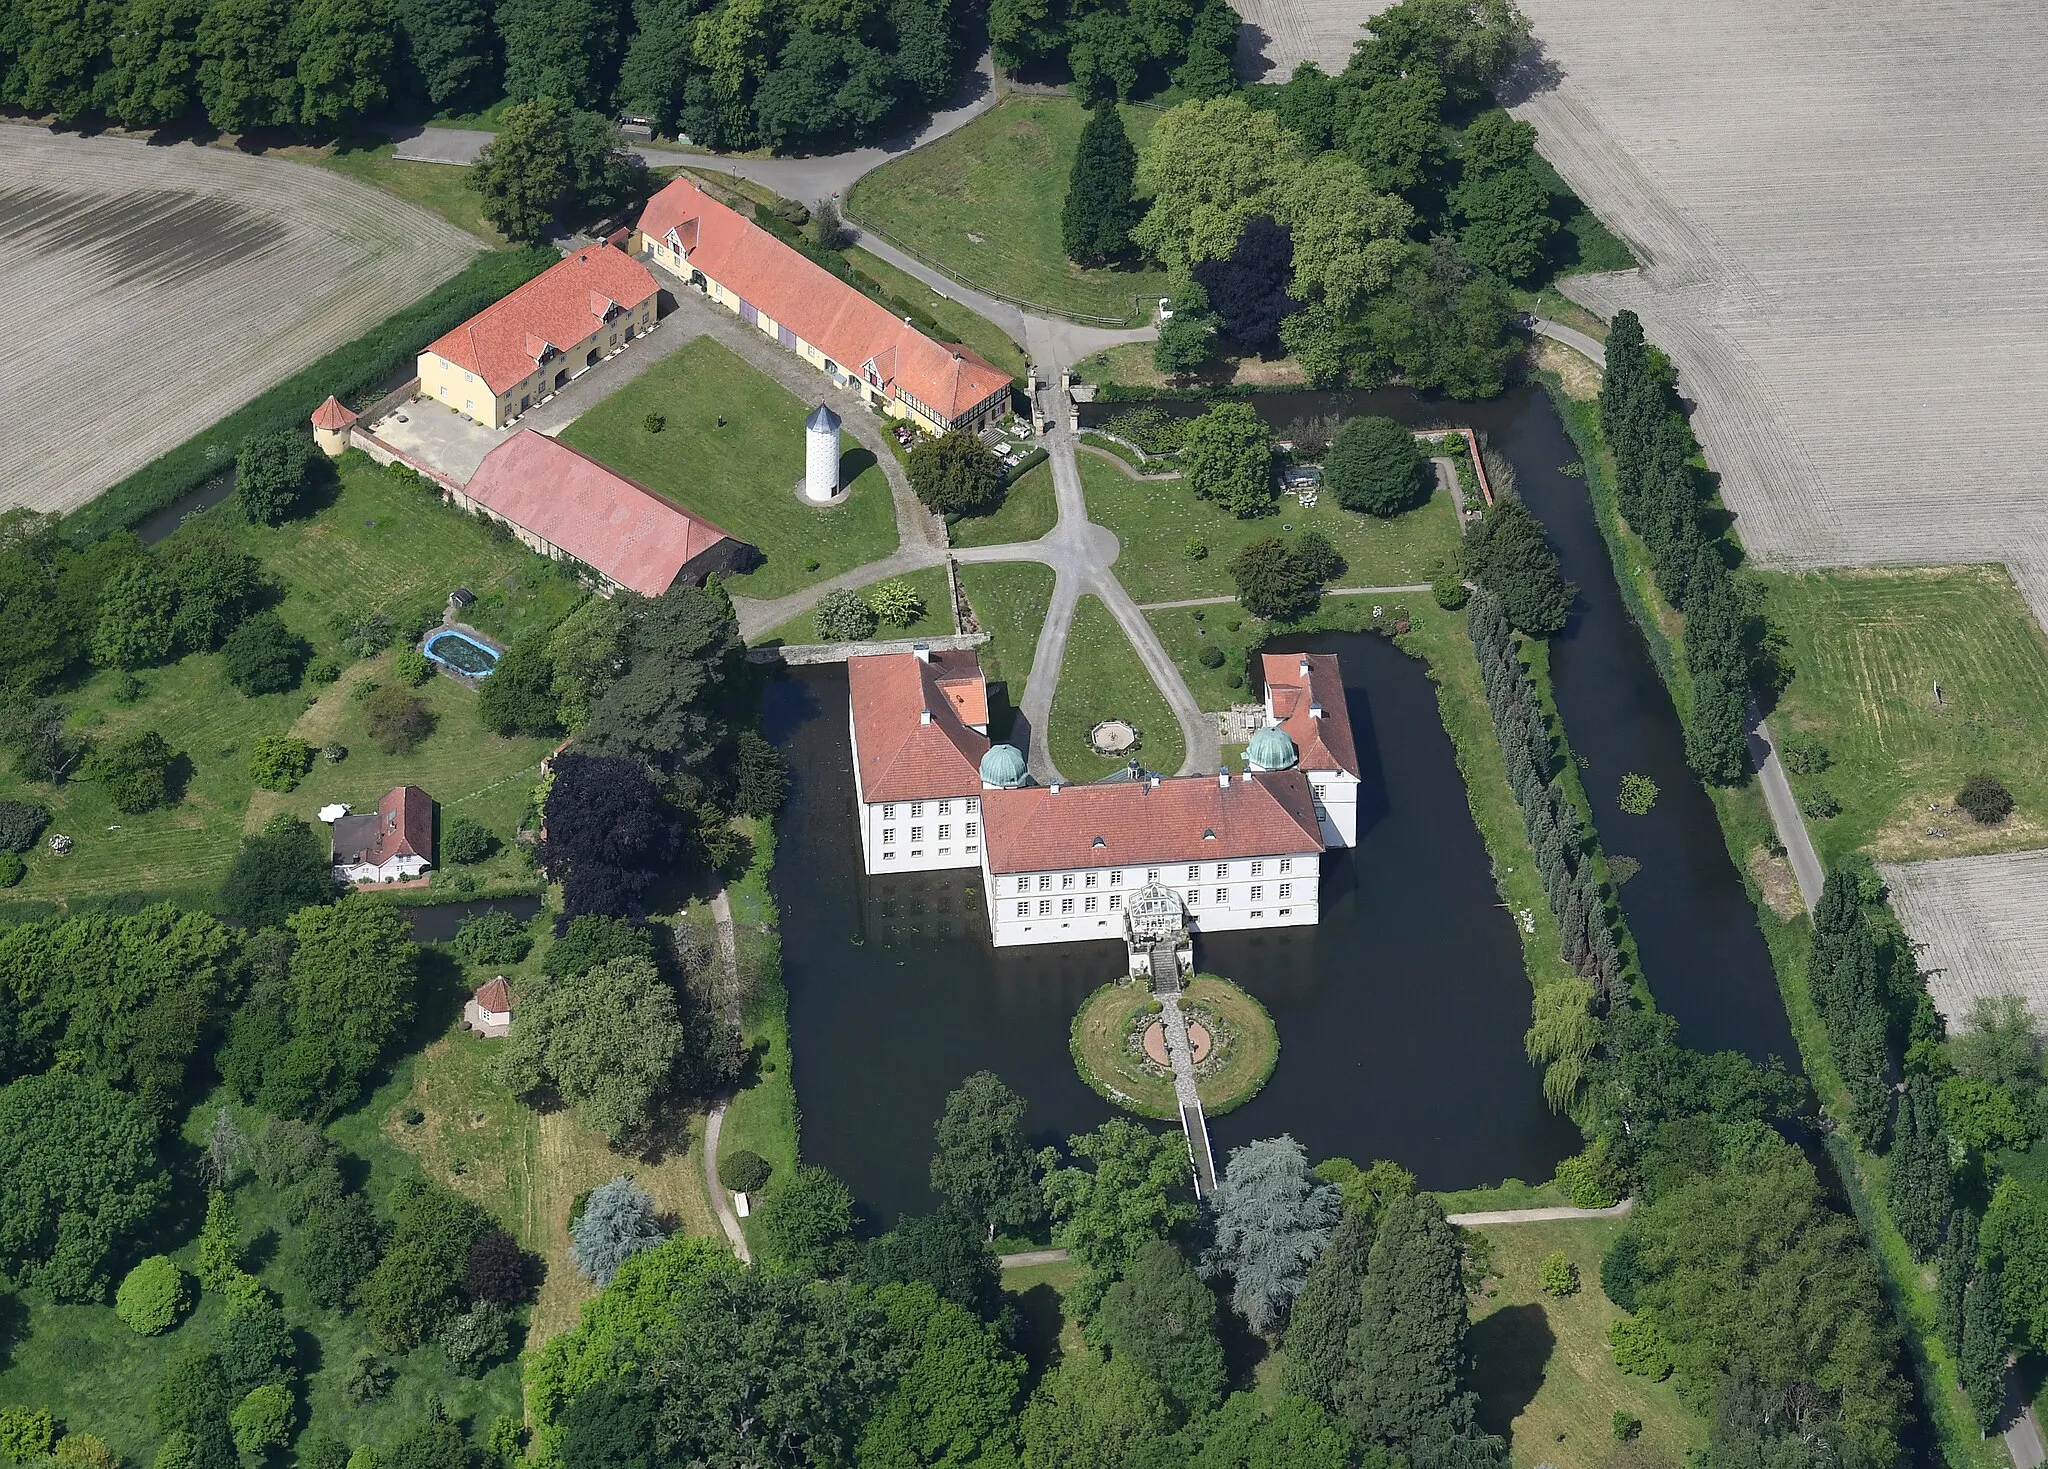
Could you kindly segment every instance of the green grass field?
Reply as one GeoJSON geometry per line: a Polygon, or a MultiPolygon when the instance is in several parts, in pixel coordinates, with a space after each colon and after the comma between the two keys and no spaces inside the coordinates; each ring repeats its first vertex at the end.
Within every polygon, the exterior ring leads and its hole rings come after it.
{"type": "Polygon", "coordinates": [[[468,169],[435,163],[402,161],[395,157],[395,144],[381,141],[375,144],[343,145],[316,160],[321,166],[391,193],[447,219],[452,225],[496,246],[508,243],[483,214],[481,197],[467,187],[468,169]]]}
{"type": "MultiPolygon", "coordinates": [[[[1086,113],[1079,101],[1066,97],[1011,97],[965,127],[862,178],[849,196],[849,214],[945,268],[962,282],[1063,311],[1142,322],[1149,302],[1166,293],[1166,273],[1155,269],[1128,271],[1084,270],[1065,259],[1060,216],[1086,113]]],[[[1122,115],[1133,144],[1141,147],[1158,115],[1153,110],[1125,107],[1122,115]]]]}
{"type": "Polygon", "coordinates": [[[1656,1384],[1624,1374],[1614,1367],[1604,1333],[1623,1313],[1606,1298],[1599,1285],[1599,1259],[1625,1225],[1619,1218],[1487,1226],[1496,1275],[1488,1279],[1486,1296],[1472,1304],[1473,1323],[1466,1342],[1474,1360],[1471,1381],[1479,1396],[1479,1421],[1488,1431],[1508,1436],[1515,1465],[1551,1464],[1557,1469],[1594,1469],[1615,1451],[1612,1417],[1619,1410],[1642,1421],[1639,1443],[1651,1462],[1682,1464],[1705,1440],[1705,1424],[1683,1404],[1671,1380],[1656,1384]],[[1579,1268],[1580,1290],[1561,1299],[1546,1296],[1539,1284],[1540,1262],[1559,1249],[1579,1268]]]}
{"type": "Polygon", "coordinates": [[[983,630],[992,636],[979,650],[980,662],[990,689],[990,735],[999,740],[1008,736],[1015,711],[1024,698],[1038,638],[1051,598],[1055,580],[1052,568],[1034,562],[964,565],[958,570],[963,591],[983,630]]]}
{"type": "Polygon", "coordinates": [[[1058,513],[1050,463],[1041,462],[1024,473],[1009,488],[1002,504],[989,515],[964,518],[950,526],[950,540],[954,546],[983,546],[1035,540],[1051,531],[1057,523],[1058,513]]]}
{"type": "MultiPolygon", "coordinates": [[[[769,882],[775,854],[772,825],[743,821],[755,848],[749,870],[727,889],[733,915],[737,953],[744,992],[743,1041],[754,1057],[742,1084],[731,1100],[720,1141],[722,1155],[743,1149],[755,1152],[786,1178],[798,1162],[800,1121],[793,1084],[787,1013],[787,994],[781,976],[777,909],[769,882]]],[[[751,1241],[752,1218],[745,1222],[751,1241]]]]}
{"type": "Polygon", "coordinates": [[[1449,497],[1439,492],[1420,508],[1386,521],[1342,509],[1327,497],[1305,511],[1293,499],[1283,499],[1276,514],[1244,521],[1195,496],[1185,481],[1138,481],[1113,462],[1092,454],[1080,454],[1078,460],[1092,519],[1113,529],[1123,546],[1115,572],[1135,600],[1144,603],[1233,593],[1234,586],[1226,568],[1233,555],[1249,541],[1266,536],[1288,536],[1313,527],[1328,536],[1349,563],[1338,584],[1354,586],[1410,585],[1429,582],[1456,558],[1459,535],[1449,497]],[[1199,538],[1208,553],[1199,561],[1188,556],[1189,540],[1199,538]]]}
{"type": "Polygon", "coordinates": [[[855,444],[842,457],[842,476],[851,478],[851,499],[823,510],[799,502],[794,487],[804,474],[803,421],[810,408],[710,337],[689,342],[568,425],[561,439],[761,549],[766,559],[759,569],[728,584],[736,594],[762,598],[780,596],[887,554],[898,546],[893,504],[887,479],[869,451],[855,444]],[[652,411],[667,418],[661,433],[648,434],[643,422],[652,411]]]}
{"type": "Polygon", "coordinates": [[[1179,724],[1115,618],[1098,598],[1087,596],[1080,600],[1067,642],[1063,666],[1050,717],[1049,748],[1054,764],[1071,781],[1088,781],[1111,773],[1125,765],[1125,759],[1099,756],[1087,746],[1088,731],[1099,721],[1113,717],[1129,721],[1139,732],[1142,744],[1136,754],[1146,769],[1169,774],[1177,772],[1186,752],[1179,724]]]}
{"type": "MultiPolygon", "coordinates": [[[[873,634],[876,638],[899,639],[949,635],[954,632],[945,567],[941,566],[913,572],[896,579],[909,583],[922,599],[924,614],[908,627],[883,625],[873,634]]],[[[798,645],[820,641],[814,622],[815,612],[806,612],[754,641],[756,645],[769,644],[798,645]]]]}
{"type": "Polygon", "coordinates": [[[1764,576],[1769,621],[1787,635],[1794,676],[1772,719],[1780,739],[1796,732],[1819,738],[1833,758],[1823,774],[1791,777],[1804,802],[1822,786],[1841,802],[1840,816],[1808,822],[1823,858],[1832,861],[1860,848],[1885,859],[1900,860],[2040,846],[2048,835],[2048,646],[2004,567],[1967,567],[1764,576]],[[1964,779],[1979,770],[1994,773],[2013,791],[2018,809],[1998,827],[1981,827],[1951,804],[1964,779]]]}
{"type": "MultiPolygon", "coordinates": [[[[369,806],[394,783],[418,783],[443,804],[444,814],[471,814],[509,840],[531,783],[516,777],[534,767],[548,742],[501,739],[476,724],[474,692],[446,678],[433,678],[420,692],[440,721],[434,733],[405,757],[388,757],[369,744],[346,686],[389,667],[388,653],[372,668],[348,670],[341,684],[252,697],[229,685],[219,653],[200,653],[140,673],[141,697],[125,704],[116,697],[119,674],[101,671],[68,696],[76,726],[102,744],[141,729],[154,729],[191,762],[181,801],[137,816],[117,812],[96,784],[78,780],[53,789],[0,774],[0,798],[41,799],[55,815],[52,830],[73,837],[74,850],[60,858],[39,847],[24,881],[5,895],[12,902],[158,893],[204,904],[231,862],[248,821],[282,808],[309,817],[328,798],[369,806]],[[295,730],[316,743],[339,739],[351,752],[339,765],[317,761],[307,780],[290,797],[257,792],[246,768],[255,738],[295,730]]],[[[561,616],[586,593],[549,563],[415,489],[402,487],[359,455],[344,462],[337,493],[315,513],[275,528],[248,525],[227,505],[206,513],[197,524],[222,528],[260,561],[281,590],[278,613],[323,656],[341,656],[330,618],[335,612],[436,608],[457,584],[479,594],[469,620],[505,639],[561,616]]]]}

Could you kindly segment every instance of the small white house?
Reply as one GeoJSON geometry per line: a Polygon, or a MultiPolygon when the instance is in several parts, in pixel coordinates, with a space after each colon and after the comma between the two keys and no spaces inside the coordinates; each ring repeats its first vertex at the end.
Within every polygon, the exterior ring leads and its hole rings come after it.
{"type": "Polygon", "coordinates": [[[332,863],[336,881],[358,884],[390,882],[418,878],[433,862],[433,800],[418,787],[403,786],[386,793],[375,812],[341,817],[333,822],[332,863]]]}
{"type": "Polygon", "coordinates": [[[477,989],[464,1008],[464,1025],[485,1038],[501,1038],[508,1034],[512,1019],[512,1002],[506,978],[500,974],[477,989]]]}

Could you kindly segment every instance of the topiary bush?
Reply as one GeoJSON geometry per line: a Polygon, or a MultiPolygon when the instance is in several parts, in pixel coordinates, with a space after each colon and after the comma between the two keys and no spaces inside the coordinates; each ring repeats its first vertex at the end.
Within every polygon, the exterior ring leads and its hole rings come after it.
{"type": "Polygon", "coordinates": [[[19,854],[12,852],[0,852],[0,888],[10,888],[20,883],[26,875],[27,866],[24,860],[19,854]]]}
{"type": "Polygon", "coordinates": [[[166,1255],[155,1255],[141,1261],[122,1280],[116,1295],[116,1313],[121,1321],[138,1334],[146,1336],[157,1335],[175,1326],[191,1305],[190,1281],[180,1267],[166,1255]]]}
{"type": "Polygon", "coordinates": [[[1211,669],[1220,668],[1225,661],[1225,655],[1222,649],[1214,644],[1206,644],[1198,655],[1198,661],[1203,667],[1211,669]]]}
{"type": "Polygon", "coordinates": [[[1968,777],[1955,799],[1955,804],[1981,825],[1998,825],[2012,813],[2015,803],[2011,793],[1996,777],[1985,772],[1968,777]]]}
{"type": "Polygon", "coordinates": [[[718,1162],[718,1176],[722,1185],[732,1192],[754,1193],[766,1184],[772,1174],[772,1165],[755,1152],[744,1148],[722,1155],[718,1162]]]}
{"type": "Polygon", "coordinates": [[[1463,608],[1469,599],[1469,591],[1461,578],[1454,574],[1446,574],[1433,581],[1431,590],[1434,599],[1442,609],[1454,611],[1463,608]]]}
{"type": "Polygon", "coordinates": [[[31,850],[51,821],[51,814],[48,808],[38,801],[0,801],[0,851],[22,853],[31,850]]]}

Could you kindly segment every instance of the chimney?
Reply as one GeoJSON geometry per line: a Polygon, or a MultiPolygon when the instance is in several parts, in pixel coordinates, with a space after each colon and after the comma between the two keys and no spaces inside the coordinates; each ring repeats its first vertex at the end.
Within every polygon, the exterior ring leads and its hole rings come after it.
{"type": "Polygon", "coordinates": [[[1299,660],[1299,676],[1307,681],[1311,675],[1311,666],[1306,654],[1299,660]]]}
{"type": "Polygon", "coordinates": [[[914,645],[912,652],[920,663],[930,663],[930,649],[927,643],[920,642],[914,645]]]}
{"type": "Polygon", "coordinates": [[[1160,783],[1160,777],[1154,774],[1149,781],[1149,787],[1156,790],[1160,783]]]}
{"type": "Polygon", "coordinates": [[[1219,789],[1227,790],[1230,784],[1228,768],[1226,766],[1219,770],[1218,777],[1219,789]]]}
{"type": "Polygon", "coordinates": [[[930,709],[927,707],[920,710],[920,726],[929,726],[932,718],[930,709]]]}
{"type": "Polygon", "coordinates": [[[1240,784],[1249,785],[1252,781],[1253,777],[1251,772],[1248,767],[1240,776],[1240,784]]]}
{"type": "Polygon", "coordinates": [[[1319,701],[1311,702],[1309,708],[1310,718],[1314,720],[1321,720],[1324,716],[1324,712],[1323,707],[1319,701]]]}
{"type": "Polygon", "coordinates": [[[1061,783],[1055,781],[1050,784],[1049,789],[1051,794],[1056,796],[1061,790],[1061,783]]]}

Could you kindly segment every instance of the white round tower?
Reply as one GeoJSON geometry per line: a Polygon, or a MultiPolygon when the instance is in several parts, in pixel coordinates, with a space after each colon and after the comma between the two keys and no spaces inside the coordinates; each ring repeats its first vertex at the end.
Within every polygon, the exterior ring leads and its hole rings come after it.
{"type": "Polygon", "coordinates": [[[818,503],[827,503],[839,492],[840,436],[841,420],[827,405],[821,403],[808,418],[806,424],[806,464],[805,495],[808,500],[818,503]]]}

